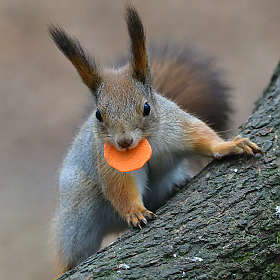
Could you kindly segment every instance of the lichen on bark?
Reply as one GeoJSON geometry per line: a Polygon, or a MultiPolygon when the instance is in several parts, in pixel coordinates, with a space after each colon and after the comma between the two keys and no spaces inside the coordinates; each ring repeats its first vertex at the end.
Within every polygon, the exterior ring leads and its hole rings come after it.
{"type": "Polygon", "coordinates": [[[58,279],[181,279],[280,279],[280,216],[276,212],[276,207],[280,205],[280,63],[276,69],[269,85],[260,99],[256,103],[256,107],[252,116],[239,129],[237,133],[249,138],[263,149],[264,155],[246,159],[238,157],[213,161],[187,185],[183,191],[170,200],[161,208],[157,212],[158,218],[141,230],[129,230],[113,244],[99,251],[79,266],[63,275],[58,279]]]}

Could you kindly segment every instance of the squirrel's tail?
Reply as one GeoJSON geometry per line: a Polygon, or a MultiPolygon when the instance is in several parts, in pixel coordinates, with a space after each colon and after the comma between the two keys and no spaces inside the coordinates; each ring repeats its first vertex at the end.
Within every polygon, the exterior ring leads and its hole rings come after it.
{"type": "Polygon", "coordinates": [[[157,92],[174,101],[184,109],[198,117],[204,121],[223,137],[228,136],[231,122],[230,118],[233,111],[232,105],[230,101],[229,87],[224,82],[222,78],[222,74],[213,67],[213,59],[205,58],[195,50],[190,48],[183,48],[178,45],[167,44],[159,46],[154,45],[150,46],[149,50],[150,56],[150,63],[153,85],[157,92]]]}

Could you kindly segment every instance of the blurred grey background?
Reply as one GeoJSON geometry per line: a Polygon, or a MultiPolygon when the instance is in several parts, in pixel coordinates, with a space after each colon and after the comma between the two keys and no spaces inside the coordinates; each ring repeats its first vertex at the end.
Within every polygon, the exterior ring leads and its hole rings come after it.
{"type": "MultiPolygon", "coordinates": [[[[0,279],[42,280],[54,278],[55,270],[51,260],[51,252],[49,242],[49,224],[55,208],[56,200],[58,171],[62,160],[90,101],[90,95],[87,89],[81,82],[75,70],[49,39],[46,33],[46,23],[52,22],[57,23],[79,39],[85,47],[97,57],[101,63],[111,64],[123,53],[127,51],[128,41],[124,18],[124,1],[108,0],[54,1],[0,0],[0,72],[0,129],[1,133],[0,154],[0,279]]],[[[276,0],[257,1],[241,0],[192,0],[188,1],[178,0],[130,1],[137,6],[147,31],[148,40],[156,41],[168,38],[185,43],[193,43],[206,53],[217,58],[217,66],[225,70],[228,83],[232,86],[236,111],[234,119],[234,130],[251,114],[254,101],[259,97],[267,84],[278,61],[280,48],[280,2],[276,0]]]]}

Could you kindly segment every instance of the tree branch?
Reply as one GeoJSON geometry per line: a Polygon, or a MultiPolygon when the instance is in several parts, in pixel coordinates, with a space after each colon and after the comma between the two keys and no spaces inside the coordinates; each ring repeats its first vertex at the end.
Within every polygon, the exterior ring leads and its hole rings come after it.
{"type": "Polygon", "coordinates": [[[280,218],[276,211],[277,206],[280,206],[280,75],[280,63],[276,69],[270,84],[265,91],[262,98],[257,101],[254,113],[239,129],[238,134],[248,137],[262,148],[264,153],[263,157],[245,159],[236,157],[213,161],[182,191],[157,211],[157,220],[150,222],[143,230],[129,230],[124,235],[111,245],[102,249],[76,268],[62,275],[59,279],[176,279],[180,278],[193,279],[280,279],[280,218]]]}

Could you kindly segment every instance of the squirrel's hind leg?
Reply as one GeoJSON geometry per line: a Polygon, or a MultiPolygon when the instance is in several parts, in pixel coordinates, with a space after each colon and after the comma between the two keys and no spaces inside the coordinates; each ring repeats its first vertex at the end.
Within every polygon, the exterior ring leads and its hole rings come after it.
{"type": "Polygon", "coordinates": [[[97,199],[93,195],[92,197],[88,196],[86,200],[76,206],[68,200],[60,204],[59,210],[53,224],[54,236],[54,241],[56,249],[57,263],[59,264],[61,273],[73,268],[100,249],[103,238],[106,234],[120,231],[125,229],[126,225],[125,221],[121,220],[119,216],[112,208],[108,200],[108,202],[103,199],[97,199]]]}
{"type": "Polygon", "coordinates": [[[104,231],[102,227],[100,227],[100,220],[91,215],[91,213],[86,214],[86,213],[78,210],[74,216],[72,212],[71,214],[71,220],[67,218],[70,217],[66,210],[65,212],[60,212],[56,218],[54,227],[55,229],[55,236],[56,258],[60,273],[62,273],[76,266],[98,250],[100,247],[104,235],[104,231]]]}

